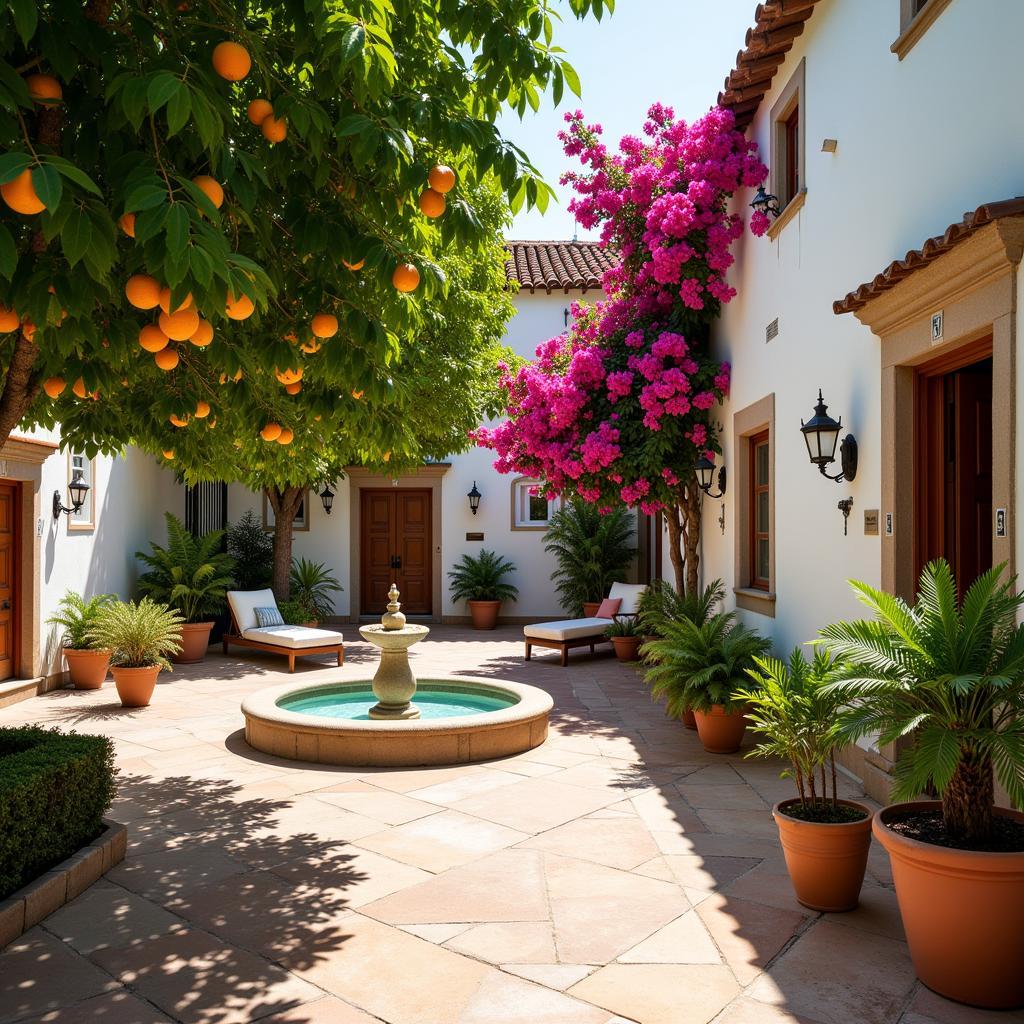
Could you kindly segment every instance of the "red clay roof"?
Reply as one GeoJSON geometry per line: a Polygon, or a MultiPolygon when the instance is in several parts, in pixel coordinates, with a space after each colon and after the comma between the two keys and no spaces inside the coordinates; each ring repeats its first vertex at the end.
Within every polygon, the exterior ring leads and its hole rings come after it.
{"type": "Polygon", "coordinates": [[[546,291],[578,289],[583,291],[600,287],[603,272],[619,264],[619,253],[598,242],[528,241],[508,241],[509,258],[506,263],[506,272],[509,282],[515,281],[532,292],[540,288],[546,291]]]}
{"type": "Polygon", "coordinates": [[[961,221],[951,224],[943,234],[929,239],[919,249],[909,250],[902,259],[893,262],[872,280],[864,283],[841,299],[833,302],[833,309],[836,314],[851,312],[861,308],[882,293],[894,287],[908,276],[932,262],[987,224],[1005,217],[1024,215],[1024,196],[982,205],[972,212],[967,212],[961,221]]]}
{"type": "Polygon", "coordinates": [[[779,67],[820,0],[768,0],[757,5],[754,17],[755,25],[747,31],[744,49],[737,54],[735,67],[725,80],[723,88],[718,97],[718,105],[732,110],[736,117],[737,127],[742,131],[750,124],[779,67]]]}

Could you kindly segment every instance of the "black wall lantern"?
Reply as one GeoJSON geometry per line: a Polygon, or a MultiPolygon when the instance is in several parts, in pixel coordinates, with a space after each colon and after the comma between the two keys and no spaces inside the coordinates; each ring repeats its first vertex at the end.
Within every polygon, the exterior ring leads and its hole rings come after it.
{"type": "Polygon", "coordinates": [[[329,484],[325,484],[324,490],[320,492],[319,496],[326,514],[330,515],[332,510],[335,494],[331,490],[329,484]]]}
{"type": "Polygon", "coordinates": [[[467,495],[472,514],[475,516],[477,513],[482,495],[479,491],[475,480],[474,480],[472,489],[467,495]]]}
{"type": "Polygon", "coordinates": [[[762,184],[750,205],[754,210],[777,218],[781,212],[778,204],[778,200],[776,196],[766,192],[762,184]]]}
{"type": "Polygon", "coordinates": [[[726,491],[726,467],[722,467],[718,470],[717,483],[719,493],[712,495],[711,488],[714,480],[715,464],[703,454],[694,466],[698,485],[705,494],[716,500],[723,497],[726,491]]]}
{"type": "Polygon", "coordinates": [[[811,462],[816,465],[823,476],[836,482],[851,481],[856,477],[858,458],[857,442],[852,434],[847,434],[839,446],[840,455],[841,473],[837,475],[829,474],[825,468],[835,461],[835,451],[842,427],[841,418],[838,422],[828,415],[827,406],[823,401],[822,393],[819,388],[819,394],[813,417],[805,423],[801,419],[801,428],[811,462]]]}
{"type": "Polygon", "coordinates": [[[59,490],[54,490],[53,501],[53,518],[57,520],[62,512],[70,516],[80,511],[84,506],[90,487],[84,480],[81,469],[76,469],[68,486],[68,491],[72,504],[70,508],[63,506],[59,490]]]}

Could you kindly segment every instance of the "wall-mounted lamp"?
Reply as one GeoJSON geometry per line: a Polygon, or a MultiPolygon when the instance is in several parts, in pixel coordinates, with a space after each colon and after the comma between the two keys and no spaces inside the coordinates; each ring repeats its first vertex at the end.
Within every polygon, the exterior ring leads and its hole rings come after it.
{"type": "Polygon", "coordinates": [[[703,454],[698,460],[694,468],[697,478],[698,485],[703,492],[713,499],[718,499],[725,496],[727,478],[726,469],[723,465],[718,471],[717,476],[718,494],[712,494],[711,489],[714,480],[715,464],[703,454]]]}
{"type": "Polygon", "coordinates": [[[749,205],[756,211],[776,217],[780,214],[780,210],[777,197],[773,194],[767,193],[762,185],[752,201],[749,205]]]}
{"type": "Polygon", "coordinates": [[[570,309],[567,307],[563,309],[563,314],[564,326],[568,327],[570,316],[570,309]]]}
{"type": "Polygon", "coordinates": [[[80,511],[84,505],[90,486],[83,480],[81,469],[76,469],[68,486],[68,491],[72,504],[70,508],[63,506],[59,490],[55,490],[53,496],[53,519],[58,519],[61,513],[71,515],[80,511]]]}
{"type": "Polygon", "coordinates": [[[467,495],[472,514],[475,516],[477,513],[482,495],[479,491],[475,479],[471,490],[467,495]]]}
{"type": "Polygon", "coordinates": [[[840,499],[837,506],[843,515],[844,519],[844,537],[848,532],[848,521],[854,502],[852,495],[844,499],[840,499]]]}
{"type": "Polygon", "coordinates": [[[837,475],[830,475],[825,468],[835,461],[835,450],[842,427],[841,418],[838,422],[827,414],[827,406],[823,401],[822,393],[819,388],[819,394],[813,417],[805,423],[801,419],[801,431],[804,436],[811,462],[816,465],[823,476],[836,482],[851,481],[857,476],[858,452],[856,440],[852,434],[847,434],[839,447],[842,472],[837,475]]]}
{"type": "Polygon", "coordinates": [[[325,484],[324,489],[319,494],[325,513],[330,516],[332,510],[335,494],[330,488],[329,484],[325,484]]]}

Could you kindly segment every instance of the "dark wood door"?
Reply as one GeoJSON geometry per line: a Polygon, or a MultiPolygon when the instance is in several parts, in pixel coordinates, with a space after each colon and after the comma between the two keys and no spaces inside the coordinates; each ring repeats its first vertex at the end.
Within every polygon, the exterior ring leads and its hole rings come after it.
{"type": "Polygon", "coordinates": [[[387,594],[393,581],[399,588],[403,613],[411,615],[432,615],[432,550],[431,492],[427,490],[407,489],[374,490],[362,489],[361,497],[361,614],[375,616],[383,613],[388,600],[387,594]]]}
{"type": "Polygon", "coordinates": [[[16,660],[17,623],[18,519],[17,485],[0,484],[0,680],[9,678],[15,674],[16,660]]]}

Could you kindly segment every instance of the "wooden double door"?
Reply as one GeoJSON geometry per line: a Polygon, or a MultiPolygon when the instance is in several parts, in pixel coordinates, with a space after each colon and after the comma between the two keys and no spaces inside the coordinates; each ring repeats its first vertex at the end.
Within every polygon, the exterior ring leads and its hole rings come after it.
{"type": "Polygon", "coordinates": [[[12,677],[15,673],[17,665],[18,581],[18,485],[0,483],[0,681],[12,677]]]}
{"type": "Polygon", "coordinates": [[[378,616],[384,612],[388,599],[387,594],[393,582],[398,586],[403,613],[410,615],[433,615],[432,540],[432,492],[428,489],[362,489],[360,502],[361,543],[360,614],[378,616]]]}

